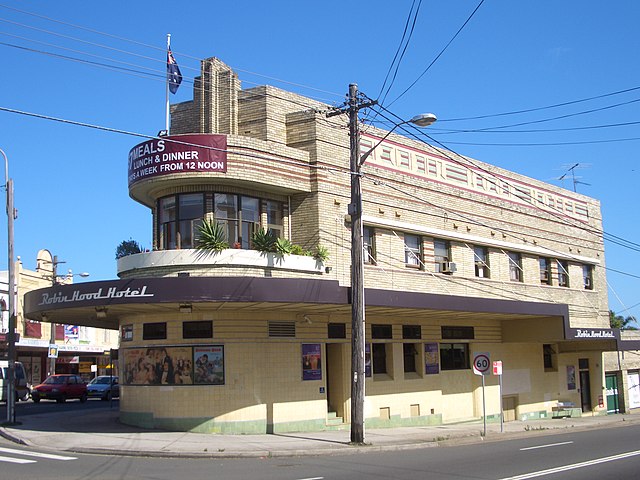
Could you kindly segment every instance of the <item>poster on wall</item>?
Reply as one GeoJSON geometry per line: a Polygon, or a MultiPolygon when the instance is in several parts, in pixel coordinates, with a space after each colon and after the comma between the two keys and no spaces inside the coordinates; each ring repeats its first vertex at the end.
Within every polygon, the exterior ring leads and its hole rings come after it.
{"type": "Polygon", "coordinates": [[[425,374],[439,374],[439,355],[438,343],[425,343],[424,347],[425,361],[425,374]]]}
{"type": "Polygon", "coordinates": [[[367,343],[366,345],[365,343],[365,377],[371,377],[372,375],[371,360],[371,344],[367,343]]]}
{"type": "Polygon", "coordinates": [[[222,385],[225,383],[224,364],[224,348],[221,344],[216,346],[196,347],[193,348],[194,375],[194,384],[205,385],[222,385]]]}
{"type": "Polygon", "coordinates": [[[64,338],[65,342],[70,342],[68,341],[76,340],[76,342],[79,338],[79,327],[76,325],[64,325],[64,338]]]}
{"type": "Polygon", "coordinates": [[[152,347],[147,348],[124,349],[123,353],[124,359],[123,383],[131,385],[164,385],[193,384],[192,347],[152,347]]]}
{"type": "Polygon", "coordinates": [[[321,354],[321,344],[302,344],[302,380],[322,380],[321,354]]]}
{"type": "Polygon", "coordinates": [[[576,379],[575,366],[569,365],[565,368],[567,368],[567,389],[570,390],[575,390],[576,388],[576,379]]]}
{"type": "Polygon", "coordinates": [[[629,372],[627,375],[628,390],[629,408],[640,408],[640,374],[637,372],[629,372]]]}

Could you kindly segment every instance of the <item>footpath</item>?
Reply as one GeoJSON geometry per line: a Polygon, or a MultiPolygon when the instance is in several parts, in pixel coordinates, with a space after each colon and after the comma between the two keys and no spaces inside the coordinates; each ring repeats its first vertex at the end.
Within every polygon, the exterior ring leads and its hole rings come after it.
{"type": "Polygon", "coordinates": [[[147,430],[120,424],[118,409],[109,410],[63,413],[29,415],[18,419],[18,424],[0,427],[0,435],[14,442],[40,449],[62,452],[141,456],[206,458],[299,456],[306,455],[332,455],[454,445],[504,440],[587,429],[623,427],[640,422],[640,415],[622,415],[584,416],[580,418],[548,419],[506,422],[501,433],[500,423],[487,423],[485,436],[482,421],[469,423],[419,427],[365,429],[365,446],[350,445],[350,430],[258,435],[223,435],[147,430]]]}

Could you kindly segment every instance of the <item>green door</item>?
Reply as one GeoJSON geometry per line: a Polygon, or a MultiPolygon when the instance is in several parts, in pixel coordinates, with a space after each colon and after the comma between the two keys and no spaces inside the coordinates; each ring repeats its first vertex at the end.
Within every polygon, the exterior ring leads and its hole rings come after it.
{"type": "Polygon", "coordinates": [[[619,413],[618,383],[618,379],[616,374],[608,374],[605,376],[606,384],[606,393],[607,409],[607,413],[619,413]]]}

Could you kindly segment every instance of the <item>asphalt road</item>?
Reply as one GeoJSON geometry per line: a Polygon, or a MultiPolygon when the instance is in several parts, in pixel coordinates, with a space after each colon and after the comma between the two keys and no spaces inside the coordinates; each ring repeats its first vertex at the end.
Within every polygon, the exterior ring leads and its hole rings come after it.
{"type": "MultiPolygon", "coordinates": [[[[587,430],[462,446],[436,447],[391,452],[312,457],[235,459],[181,459],[105,456],[36,451],[0,439],[0,478],[15,480],[133,479],[238,480],[340,480],[381,479],[414,480],[420,479],[439,480],[522,480],[533,478],[556,480],[591,479],[637,479],[640,466],[640,425],[629,425],[624,427],[587,430]]],[[[51,403],[48,408],[66,408],[72,414],[81,415],[84,409],[109,409],[108,402],[91,401],[84,404],[73,402],[62,405],[51,403]]],[[[19,407],[25,416],[35,411],[28,402],[19,407]]]]}

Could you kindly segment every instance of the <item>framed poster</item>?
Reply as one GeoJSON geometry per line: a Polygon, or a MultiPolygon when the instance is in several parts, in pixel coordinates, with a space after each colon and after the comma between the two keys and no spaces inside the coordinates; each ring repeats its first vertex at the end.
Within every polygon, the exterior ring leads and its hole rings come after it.
{"type": "Polygon", "coordinates": [[[432,343],[425,343],[424,347],[425,361],[425,374],[439,374],[439,352],[438,343],[434,342],[432,343]]]}
{"type": "Polygon", "coordinates": [[[302,380],[322,380],[321,354],[321,344],[317,343],[318,344],[302,344],[302,380]]]}
{"type": "Polygon", "coordinates": [[[567,374],[567,389],[570,390],[576,390],[576,379],[575,366],[571,365],[566,366],[567,374]]]}
{"type": "Polygon", "coordinates": [[[225,381],[224,358],[224,345],[215,345],[217,346],[193,347],[194,377],[194,384],[211,385],[224,385],[225,381]]]}

